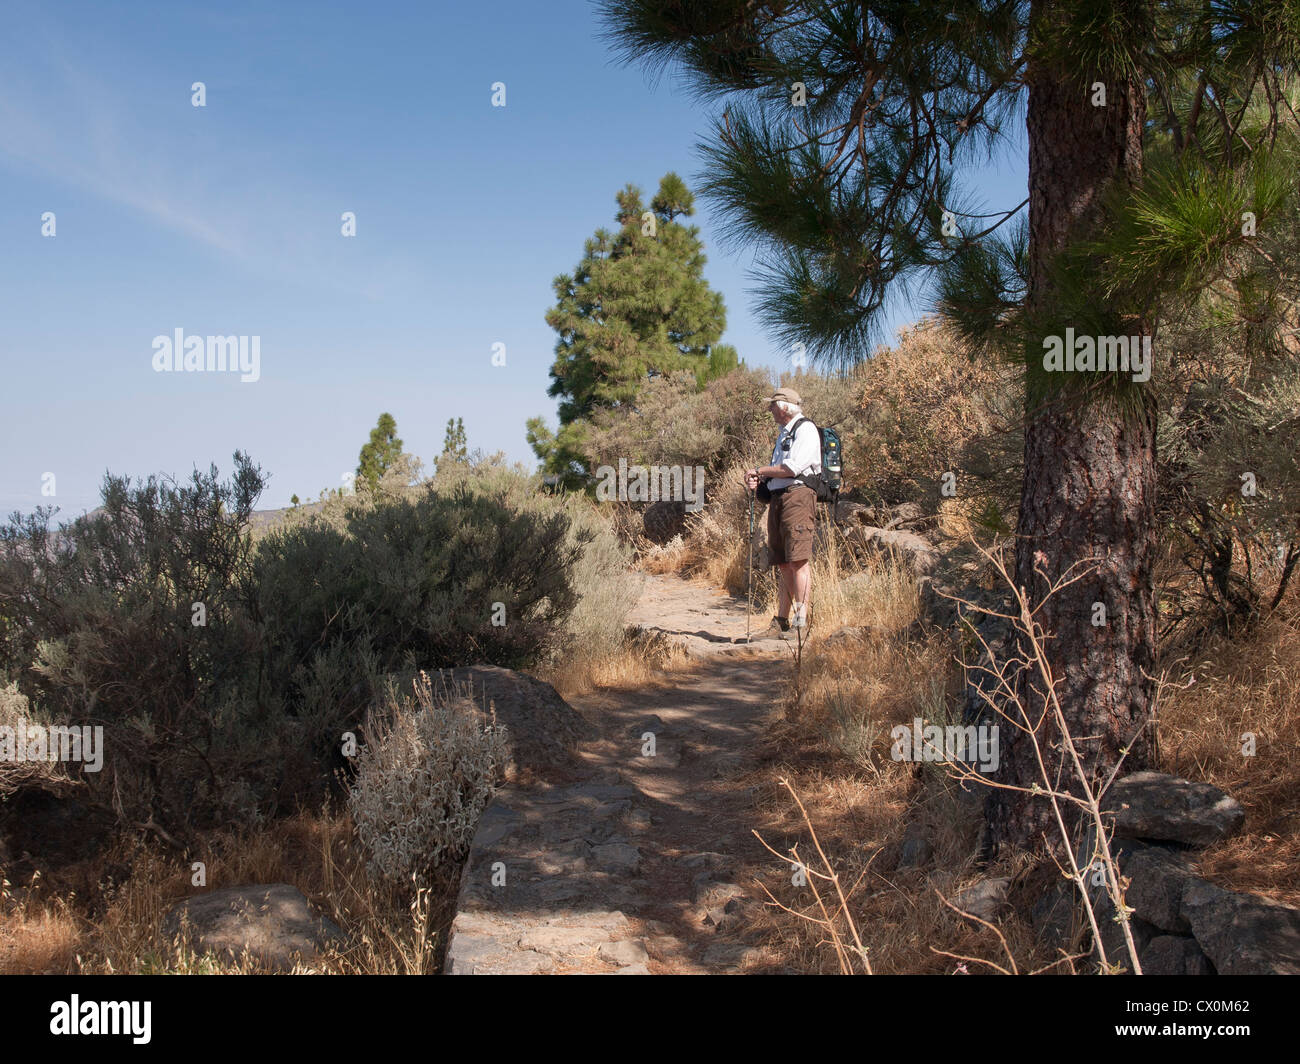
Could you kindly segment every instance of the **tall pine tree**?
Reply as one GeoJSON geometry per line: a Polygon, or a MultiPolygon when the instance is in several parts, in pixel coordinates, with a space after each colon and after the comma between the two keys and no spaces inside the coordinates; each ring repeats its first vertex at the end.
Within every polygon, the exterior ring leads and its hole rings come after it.
{"type": "Polygon", "coordinates": [[[549,431],[541,418],[528,421],[529,440],[551,473],[580,474],[584,461],[582,442],[586,420],[596,411],[633,404],[641,385],[651,376],[689,369],[702,384],[737,367],[737,355],[733,347],[717,343],[725,327],[725,309],[721,295],[710,288],[702,273],[705,261],[697,227],[678,221],[694,214],[694,197],[676,173],[666,173],[648,207],[644,205],[640,190],[630,184],[617,194],[617,230],[599,229],[584,245],[584,255],[574,272],[554,279],[556,302],[545,318],[558,335],[548,394],[559,399],[559,434],[549,431]]]}
{"type": "MultiPolygon", "coordinates": [[[[1049,780],[1080,792],[1049,707],[1056,698],[1093,788],[1144,762],[1143,736],[1153,699],[1156,399],[1153,385],[1128,372],[1048,371],[1043,354],[1056,337],[1155,337],[1161,322],[1247,258],[1261,259],[1243,219],[1262,226],[1295,209],[1295,181],[1279,187],[1272,175],[1294,164],[1296,113],[1292,98],[1300,46],[1300,6],[1293,0],[892,0],[880,3],[855,0],[601,0],[609,32],[628,59],[680,66],[699,96],[727,102],[707,143],[707,194],[720,206],[737,237],[754,241],[769,253],[759,309],[785,340],[804,342],[820,364],[849,365],[869,356],[890,298],[932,281],[939,308],[979,347],[1023,362],[1026,386],[1024,482],[1017,530],[1015,579],[1040,608],[1034,619],[1046,634],[1046,674],[1024,668],[1015,682],[1025,708],[1046,715],[1034,730],[1049,780]],[[1024,114],[1030,186],[1023,204],[985,216],[962,195],[961,180],[1024,114]],[[1049,597],[1049,586],[1084,573],[1049,597]]],[[[993,841],[1028,847],[1059,846],[1051,805],[1024,790],[996,790],[987,809],[993,841]]],[[[997,782],[1032,789],[1041,775],[1030,733],[1003,723],[1003,768],[997,782]]],[[[1164,360],[1181,356],[1153,342],[1157,379],[1164,360]]]]}

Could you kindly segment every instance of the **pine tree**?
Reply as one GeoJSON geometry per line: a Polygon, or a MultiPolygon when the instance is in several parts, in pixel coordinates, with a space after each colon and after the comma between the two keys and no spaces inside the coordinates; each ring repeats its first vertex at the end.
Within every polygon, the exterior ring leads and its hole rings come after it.
{"type": "Polygon", "coordinates": [[[371,430],[369,441],[362,447],[359,456],[359,463],[356,473],[358,478],[367,482],[372,491],[377,491],[380,479],[385,471],[391,467],[402,451],[403,442],[396,436],[396,423],[391,414],[385,412],[380,415],[376,427],[371,430]]]}
{"type": "MultiPolygon", "coordinates": [[[[1275,178],[1295,163],[1294,78],[1300,51],[1300,7],[1292,0],[971,0],[864,2],[601,0],[610,33],[629,59],[680,66],[699,96],[728,102],[703,148],[708,164],[704,194],[718,203],[738,239],[753,240],[768,253],[759,309],[780,336],[806,346],[821,365],[851,365],[870,355],[891,298],[929,282],[939,309],[987,355],[1007,354],[1024,365],[1026,390],[1024,479],[1017,532],[1015,579],[1036,604],[1055,694],[1093,786],[1142,765],[1153,694],[1156,398],[1152,384],[1126,372],[1049,371],[1044,350],[1065,335],[1154,338],[1168,317],[1226,279],[1268,272],[1242,220],[1263,228],[1295,210],[1295,185],[1275,178]],[[965,196],[959,179],[998,145],[1017,116],[1024,114],[1029,166],[1029,195],[1019,206],[989,215],[965,196]],[[1093,625],[1095,602],[1106,604],[1107,624],[1093,625]],[[1049,586],[1080,576],[1049,597],[1049,586]]],[[[1055,848],[1056,826],[1046,800],[996,789],[987,808],[993,843],[1055,848]]],[[[1028,788],[1040,780],[1032,745],[1018,729],[1004,726],[1002,783],[1028,788]]],[[[1079,791],[1050,717],[1036,729],[1050,779],[1079,791]]],[[[1049,704],[1044,678],[1027,668],[1015,680],[1023,703],[1035,711],[1049,704]]],[[[1190,356],[1153,345],[1157,363],[1190,356]]]]}
{"type": "Polygon", "coordinates": [[[725,327],[725,310],[721,294],[712,291],[702,275],[705,262],[698,228],[677,220],[694,214],[694,197],[676,174],[667,173],[647,210],[638,189],[630,184],[617,194],[617,232],[601,228],[585,243],[584,256],[573,273],[555,278],[556,305],[546,314],[547,323],[559,334],[548,395],[560,398],[560,427],[590,416],[594,409],[633,403],[641,383],[651,376],[688,368],[704,380],[735,359],[734,349],[715,345],[725,327]]]}
{"type": "Polygon", "coordinates": [[[454,419],[449,419],[446,427],[442,454],[463,462],[467,457],[467,439],[462,419],[458,417],[454,419]]]}

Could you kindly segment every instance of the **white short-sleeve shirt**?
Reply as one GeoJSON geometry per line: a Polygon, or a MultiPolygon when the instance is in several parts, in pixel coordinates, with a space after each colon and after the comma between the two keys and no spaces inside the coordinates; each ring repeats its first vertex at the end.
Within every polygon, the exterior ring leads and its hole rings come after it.
{"type": "Polygon", "coordinates": [[[774,477],[767,481],[769,489],[776,490],[787,487],[795,482],[796,478],[821,471],[821,440],[819,431],[813,423],[799,415],[782,428],[773,450],[771,465],[785,465],[795,473],[797,477],[774,477]],[[790,429],[802,420],[792,441],[790,437],[790,429]]]}

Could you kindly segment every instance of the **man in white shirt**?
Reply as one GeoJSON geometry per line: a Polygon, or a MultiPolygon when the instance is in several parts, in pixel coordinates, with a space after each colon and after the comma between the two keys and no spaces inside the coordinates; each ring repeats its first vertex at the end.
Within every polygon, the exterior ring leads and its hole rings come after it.
{"type": "Polygon", "coordinates": [[[773,451],[772,464],[747,471],[745,480],[748,490],[755,491],[761,481],[765,481],[771,496],[768,513],[768,536],[774,564],[780,569],[778,610],[767,630],[756,638],[789,638],[784,633],[807,626],[811,584],[811,563],[815,522],[816,492],[799,478],[821,472],[821,438],[818,428],[801,414],[801,398],[792,388],[782,388],[763,400],[781,430],[773,451]]]}

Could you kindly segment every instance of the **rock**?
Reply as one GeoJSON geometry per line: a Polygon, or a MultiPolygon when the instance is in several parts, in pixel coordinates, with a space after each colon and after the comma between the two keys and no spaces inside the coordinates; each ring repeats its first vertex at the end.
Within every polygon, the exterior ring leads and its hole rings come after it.
{"type": "MultiPolygon", "coordinates": [[[[450,941],[443,969],[448,975],[473,975],[494,973],[498,967],[511,964],[516,959],[517,951],[501,941],[489,936],[457,933],[450,941]]],[[[552,962],[542,955],[533,953],[524,961],[534,965],[532,971],[548,970],[552,962]]]]}
{"type": "Polygon", "coordinates": [[[1214,972],[1209,960],[1191,936],[1161,935],[1153,938],[1140,953],[1140,961],[1144,975],[1210,975],[1214,972]]]}
{"type": "Polygon", "coordinates": [[[910,532],[888,530],[867,525],[858,525],[847,530],[844,537],[854,545],[877,553],[895,553],[908,563],[915,575],[928,577],[935,569],[939,560],[939,554],[932,545],[922,537],[910,532]]]}
{"type": "Polygon", "coordinates": [[[587,870],[593,851],[583,839],[576,839],[538,856],[535,863],[537,870],[546,876],[555,876],[577,874],[587,870]]]}
{"type": "Polygon", "coordinates": [[[1182,897],[1181,913],[1186,919],[1198,944],[1221,975],[1254,974],[1300,974],[1300,910],[1250,895],[1228,891],[1204,881],[1194,881],[1187,886],[1182,897]]]}
{"type": "Polygon", "coordinates": [[[523,950],[531,950],[553,956],[566,954],[587,952],[601,944],[609,944],[610,932],[603,928],[590,926],[568,927],[550,925],[530,929],[519,936],[517,943],[523,950]]]}
{"type": "Polygon", "coordinates": [[[995,918],[1006,902],[1010,884],[1010,877],[998,877],[984,880],[960,892],[950,902],[964,912],[989,922],[995,918]]]}
{"type": "Polygon", "coordinates": [[[653,543],[660,545],[670,542],[674,537],[684,532],[686,511],[685,503],[662,500],[651,503],[646,509],[643,518],[643,526],[646,537],[653,543]]]}
{"type": "Polygon", "coordinates": [[[1079,925],[1078,918],[1077,888],[1072,881],[1063,880],[1055,883],[1041,895],[1031,908],[1030,921],[1037,934],[1039,941],[1051,949],[1071,949],[1078,936],[1079,925]]]}
{"type": "Polygon", "coordinates": [[[633,939],[624,939],[619,941],[607,942],[598,949],[598,955],[602,960],[622,966],[644,966],[650,957],[645,946],[641,941],[633,939]]]}
{"type": "Polygon", "coordinates": [[[525,950],[506,955],[499,963],[493,966],[486,972],[475,972],[470,974],[524,975],[531,975],[550,971],[554,966],[552,959],[545,954],[535,951],[525,950]]]}
{"type": "Polygon", "coordinates": [[[1237,801],[1213,785],[1180,779],[1164,773],[1144,771],[1131,774],[1115,781],[1106,797],[1107,811],[1113,814],[1115,835],[1132,838],[1171,841],[1193,846],[1204,846],[1236,834],[1245,822],[1245,811],[1237,801]]]}
{"type": "Polygon", "coordinates": [[[745,892],[743,887],[731,882],[722,882],[714,880],[708,872],[696,876],[692,888],[692,902],[707,909],[724,904],[732,898],[743,896],[745,892]]]}
{"type": "Polygon", "coordinates": [[[924,520],[924,511],[919,504],[912,502],[905,502],[891,508],[887,519],[883,528],[891,531],[906,525],[924,520]]]}
{"type": "Polygon", "coordinates": [[[622,841],[614,841],[593,848],[591,852],[592,859],[596,867],[603,871],[628,874],[634,873],[639,870],[641,857],[638,849],[622,841]]]}
{"type": "Polygon", "coordinates": [[[543,902],[552,905],[559,905],[585,896],[587,888],[581,881],[563,878],[552,878],[539,883],[535,888],[539,899],[543,902]]]}
{"type": "Polygon", "coordinates": [[[578,742],[595,737],[597,730],[567,704],[549,684],[513,670],[487,665],[475,665],[437,671],[439,678],[458,689],[470,685],[475,703],[481,708],[493,707],[498,721],[506,726],[506,738],[514,765],[541,771],[573,763],[572,751],[578,742]]]}
{"type": "Polygon", "coordinates": [[[927,839],[921,836],[909,836],[904,840],[898,866],[899,870],[921,867],[929,861],[933,855],[933,846],[927,839]]]}
{"type": "Polygon", "coordinates": [[[202,952],[221,954],[237,960],[246,951],[257,962],[276,971],[288,971],[293,967],[296,956],[309,963],[326,945],[343,941],[342,931],[327,918],[314,916],[304,895],[290,884],[279,884],[232,887],[213,891],[187,899],[172,906],[164,918],[163,929],[170,938],[184,937],[192,948],[202,952]]]}
{"type": "Polygon", "coordinates": [[[635,964],[620,969],[613,974],[618,975],[649,975],[651,974],[648,968],[645,964],[635,964]]]}
{"type": "MultiPolygon", "coordinates": [[[[823,650],[842,644],[851,645],[869,641],[873,638],[878,638],[880,634],[873,626],[844,626],[827,636],[823,642],[823,650]]],[[[852,576],[850,580],[857,578],[852,576]]]]}
{"type": "Polygon", "coordinates": [[[725,855],[711,851],[705,851],[685,856],[680,861],[686,867],[692,869],[705,869],[713,871],[722,871],[731,866],[731,859],[725,855]]]}
{"type": "Polygon", "coordinates": [[[729,943],[714,943],[706,949],[701,959],[704,966],[739,967],[747,963],[762,962],[765,958],[761,951],[741,944],[729,943]]]}
{"type": "Polygon", "coordinates": [[[862,504],[845,500],[836,501],[834,509],[834,521],[840,525],[869,524],[874,518],[874,512],[873,508],[862,504]]]}
{"type": "Polygon", "coordinates": [[[623,818],[623,822],[630,831],[641,833],[649,831],[652,825],[652,819],[649,813],[642,809],[637,808],[629,811],[623,818]]]}
{"type": "MultiPolygon", "coordinates": [[[[1132,964],[1122,926],[1116,918],[1117,910],[1110,896],[1104,876],[1101,883],[1094,882],[1101,865],[1094,865],[1096,847],[1096,829],[1092,823],[1087,823],[1075,856],[1076,861],[1081,869],[1086,869],[1085,882],[1088,895],[1094,910],[1107,963],[1131,970],[1132,964]]],[[[1153,848],[1139,841],[1116,837],[1110,841],[1111,854],[1118,863],[1121,876],[1134,855],[1153,848]]],[[[1147,941],[1161,933],[1161,929],[1134,914],[1130,914],[1129,925],[1138,958],[1147,941]]],[[[1080,903],[1079,919],[1091,940],[1091,929],[1080,903]]],[[[1094,959],[1100,963],[1101,953],[1094,942],[1094,959]]]]}
{"type": "Polygon", "coordinates": [[[1187,884],[1199,881],[1189,869],[1186,859],[1180,855],[1157,847],[1142,847],[1120,859],[1121,872],[1131,879],[1125,894],[1125,902],[1138,916],[1165,932],[1183,933],[1189,931],[1189,923],[1180,911],[1183,894],[1187,884]]]}

